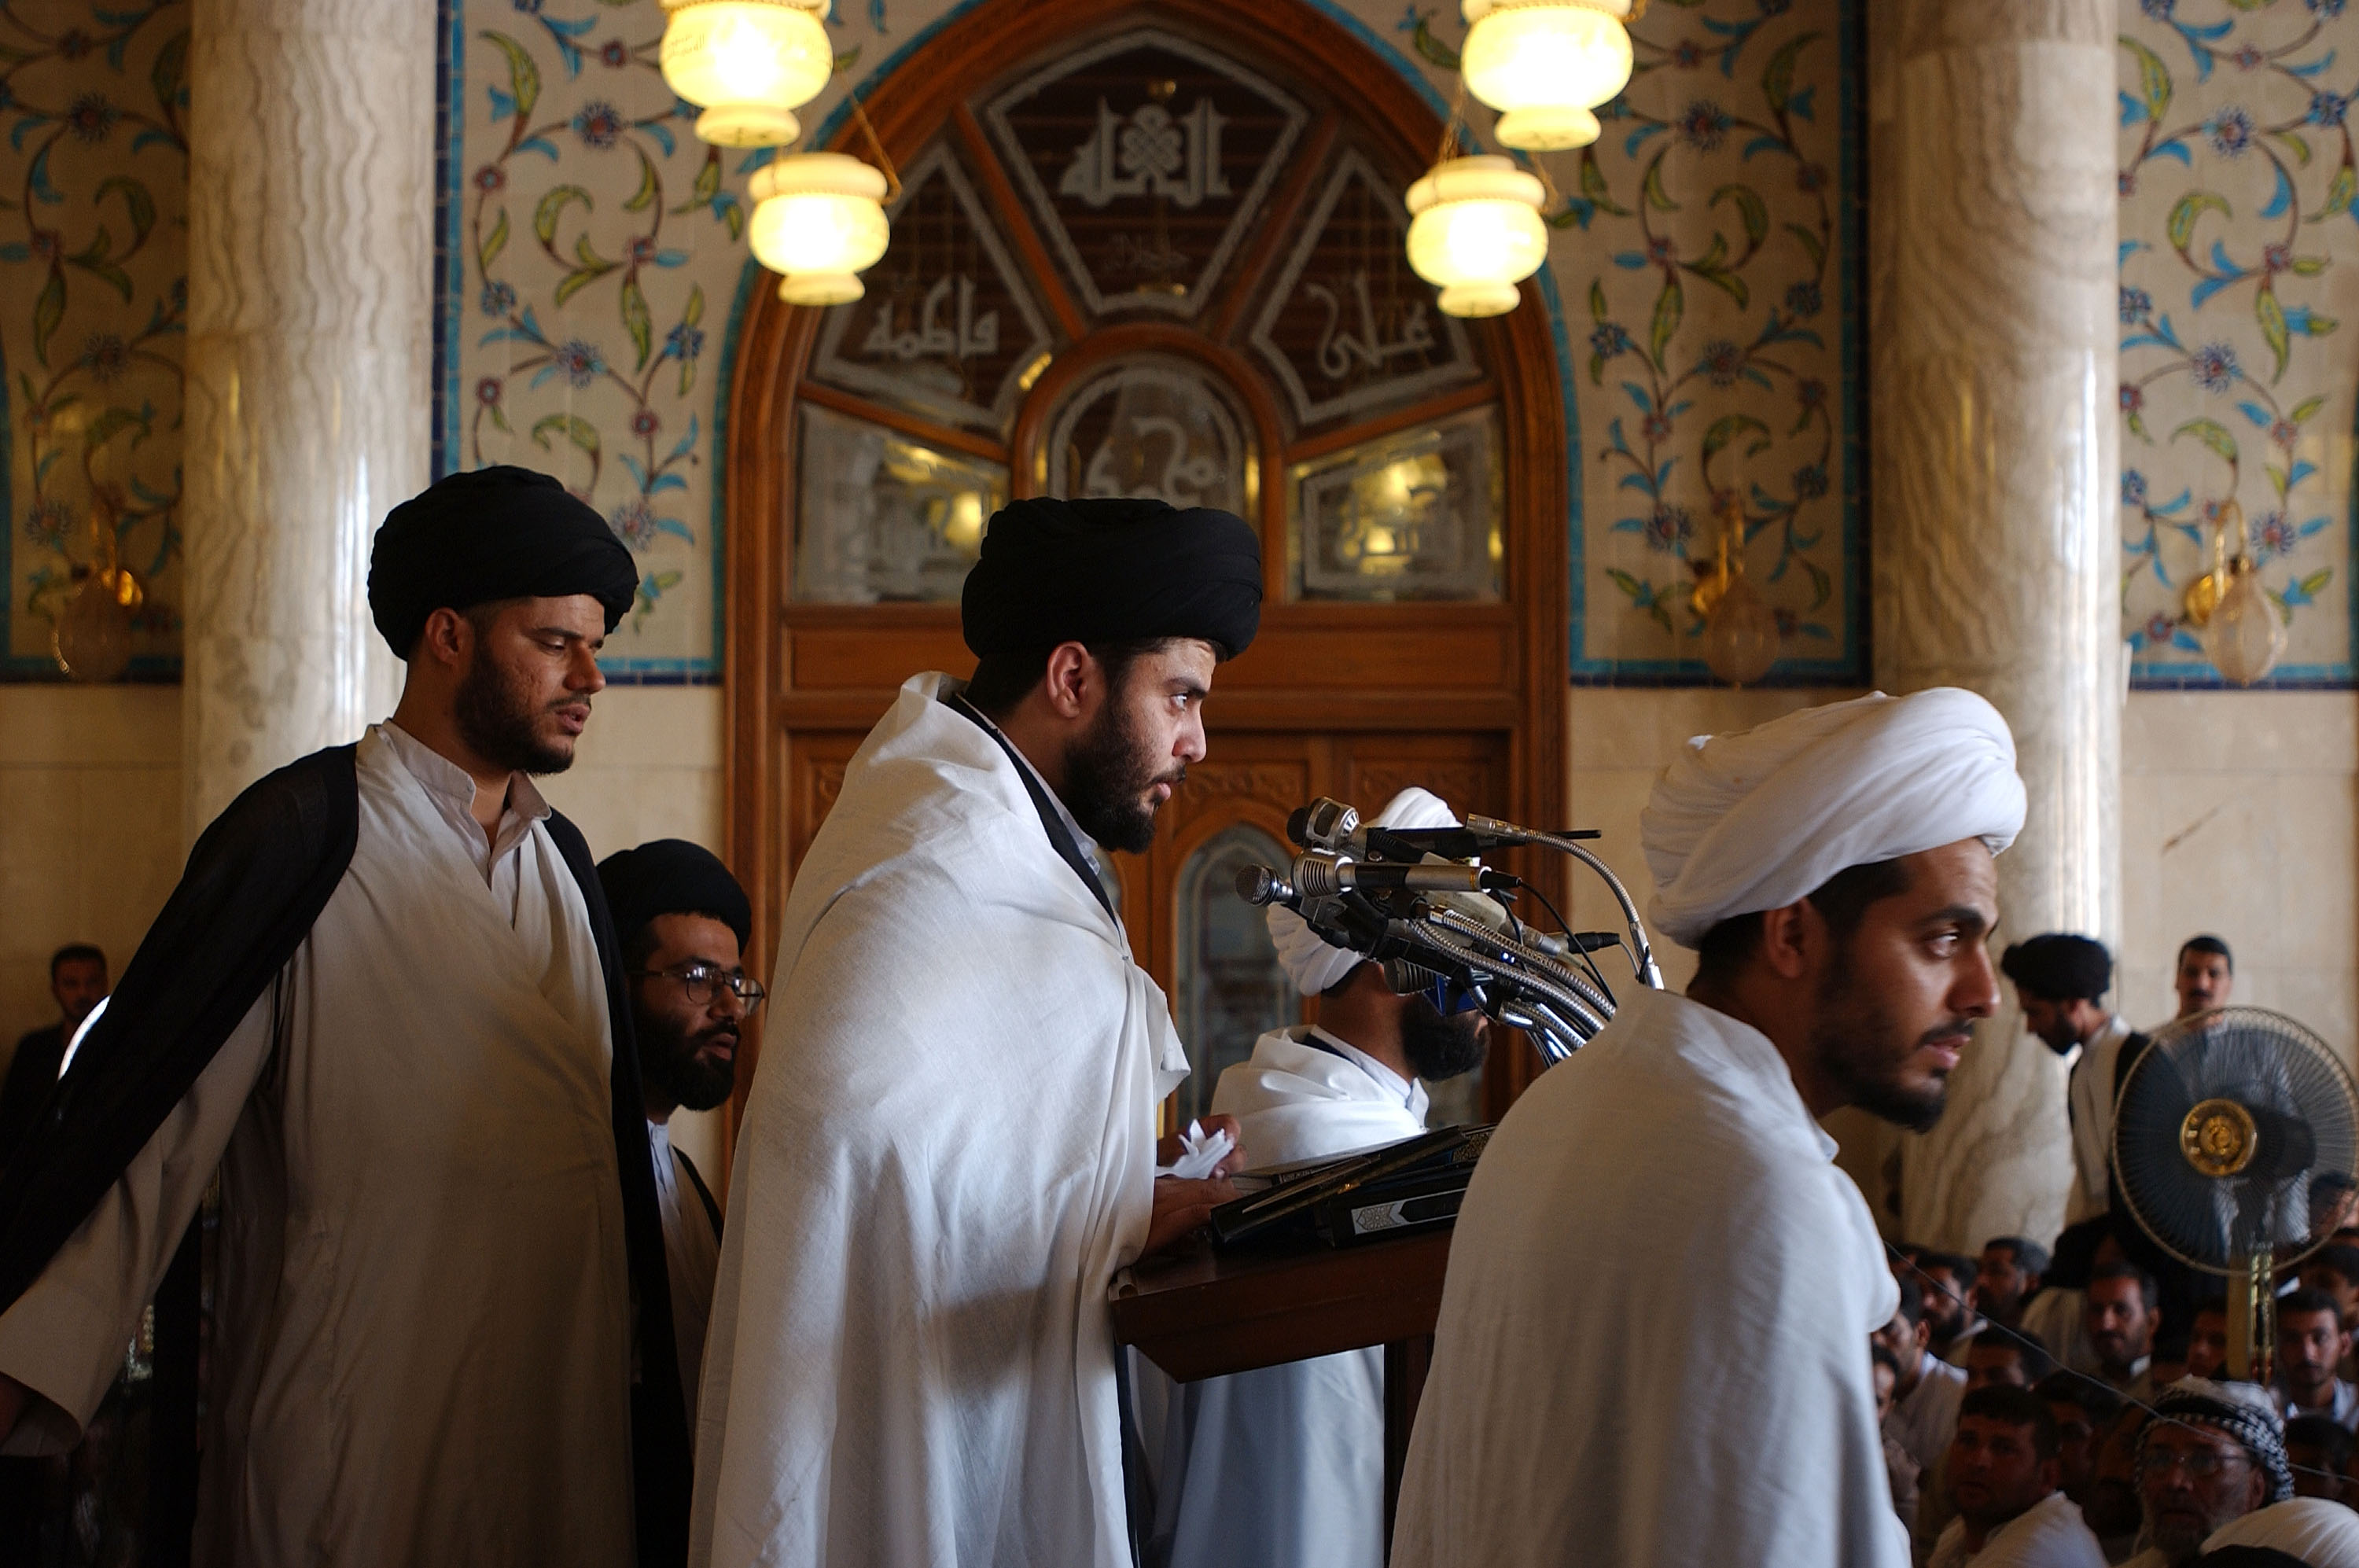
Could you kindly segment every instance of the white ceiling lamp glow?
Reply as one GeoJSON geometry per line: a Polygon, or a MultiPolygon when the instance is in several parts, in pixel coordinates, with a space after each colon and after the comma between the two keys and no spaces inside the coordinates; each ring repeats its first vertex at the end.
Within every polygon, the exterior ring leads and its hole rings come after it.
{"type": "Polygon", "coordinates": [[[783,275],[778,296],[790,304],[819,306],[844,303],[860,299],[865,290],[856,274],[875,264],[888,248],[889,226],[882,204],[889,187],[884,172],[843,153],[818,152],[779,155],[753,176],[748,191],[756,202],[747,229],[751,248],[764,266],[783,275]]]}
{"type": "Polygon", "coordinates": [[[744,147],[791,144],[801,133],[794,110],[818,97],[833,71],[833,49],[821,23],[829,0],[662,0],[668,19],[658,58],[665,81],[679,97],[703,108],[694,129],[701,139],[718,146],[744,147]]]}
{"type": "Polygon", "coordinates": [[[1588,146],[1602,131],[1594,110],[1622,92],[1633,71],[1632,45],[1626,26],[1643,9],[1643,0],[1462,0],[1462,12],[1469,26],[1461,59],[1462,78],[1473,96],[1502,113],[1495,133],[1504,146],[1528,151],[1563,150],[1588,146]]]}
{"type": "MultiPolygon", "coordinates": [[[[802,127],[793,111],[819,97],[836,68],[832,47],[822,24],[832,0],[661,0],[668,19],[659,57],[665,81],[681,98],[704,108],[695,125],[699,137],[716,146],[783,148],[799,138],[802,127]]],[[[748,244],[762,265],[782,275],[778,296],[790,304],[822,307],[857,300],[865,291],[857,275],[880,260],[889,244],[889,223],[882,203],[898,196],[898,180],[855,91],[848,99],[853,114],[876,153],[882,169],[840,152],[777,152],[749,181],[748,244]]]]}
{"type": "Polygon", "coordinates": [[[1440,288],[1440,307],[1445,313],[1469,318],[1496,315],[1514,309],[1520,297],[1517,284],[1537,271],[1548,256],[1548,229],[1541,213],[1545,194],[1541,181],[1500,155],[1445,158],[1408,188],[1406,203],[1412,219],[1407,237],[1408,258],[1418,275],[1440,288]]]}

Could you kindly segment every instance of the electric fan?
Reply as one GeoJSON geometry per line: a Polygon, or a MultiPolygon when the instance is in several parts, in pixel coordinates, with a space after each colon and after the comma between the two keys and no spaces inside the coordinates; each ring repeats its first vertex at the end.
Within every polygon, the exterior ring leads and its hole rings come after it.
{"type": "Polygon", "coordinates": [[[2227,1372],[2234,1378],[2267,1383],[2274,1344],[2273,1269],[2294,1262],[2330,1239],[2331,1214],[2310,1215],[2312,1183],[2330,1173],[2351,1178],[2359,1163],[2359,1097],[2351,1074],[2325,1043],[2294,1019],[2260,1008],[2229,1007],[2183,1018],[2157,1030],[2128,1073],[2116,1099],[2112,1156],[2114,1174],[2132,1215],[2158,1244],[2182,1263],[2229,1279],[2227,1372]]]}

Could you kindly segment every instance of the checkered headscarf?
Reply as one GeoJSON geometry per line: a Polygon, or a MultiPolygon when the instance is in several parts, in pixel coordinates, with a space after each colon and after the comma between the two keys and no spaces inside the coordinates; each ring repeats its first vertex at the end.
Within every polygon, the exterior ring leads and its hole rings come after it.
{"type": "Polygon", "coordinates": [[[2267,1392],[2256,1385],[2189,1377],[2171,1385],[2157,1398],[2153,1407],[2158,1420],[2147,1423],[2138,1441],[2140,1460],[2155,1430],[2162,1420],[2198,1423],[2218,1428],[2245,1446],[2269,1478],[2268,1503],[2281,1502],[2294,1496],[2292,1475],[2285,1445],[2283,1421],[2267,1392]]]}

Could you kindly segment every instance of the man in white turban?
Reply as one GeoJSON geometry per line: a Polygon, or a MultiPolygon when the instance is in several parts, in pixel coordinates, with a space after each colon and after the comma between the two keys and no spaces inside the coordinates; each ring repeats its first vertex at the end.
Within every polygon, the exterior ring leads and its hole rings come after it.
{"type": "MultiPolygon", "coordinates": [[[[1141,1388],[1161,1394],[1167,1406],[1156,1470],[1157,1526],[1147,1558],[1169,1568],[1382,1568],[1384,1558],[1383,1353],[1372,1347],[1183,1385],[1143,1376],[1141,1388]]],[[[1235,1117],[1241,1144],[1262,1167],[1342,1155],[1411,1138],[1425,1130],[1429,1083],[1477,1069],[1486,1052],[1487,1019],[1471,1009],[1444,1014],[1428,994],[1396,995],[1379,965],[1322,941],[1294,911],[1274,904],[1267,911],[1268,929],[1293,986],[1318,1000],[1317,1022],[1262,1035],[1250,1059],[1223,1073],[1211,1109],[1235,1117]]],[[[1396,795],[1372,825],[1401,831],[1459,825],[1445,802],[1414,786],[1396,795]]]]}
{"type": "Polygon", "coordinates": [[[1918,1128],[1931,1124],[1971,1029],[1999,999],[1984,940],[1997,918],[1994,858],[2020,831],[2026,802],[2006,724],[1981,697],[1944,688],[1897,699],[1878,695],[1789,715],[1754,731],[1691,740],[1658,781],[1640,822],[1659,930],[1701,955],[1688,996],[1629,989],[1606,1029],[1525,1093],[1490,1141],[1458,1221],[1435,1349],[1400,1496],[1393,1568],[1461,1564],[1904,1566],[1910,1558],[1885,1475],[1864,1336],[1893,1315],[1897,1293],[1868,1214],[1816,1119],[1850,1105],[1918,1128]]]}

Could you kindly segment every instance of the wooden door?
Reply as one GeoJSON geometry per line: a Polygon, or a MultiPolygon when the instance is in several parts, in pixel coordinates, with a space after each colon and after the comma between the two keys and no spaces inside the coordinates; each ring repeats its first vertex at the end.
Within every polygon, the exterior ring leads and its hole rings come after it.
{"type": "MultiPolygon", "coordinates": [[[[969,672],[955,602],[986,517],[1011,495],[1147,494],[1236,511],[1256,526],[1265,551],[1265,616],[1254,648],[1219,671],[1207,713],[1210,755],[1161,814],[1155,848],[1113,869],[1132,944],[1170,997],[1200,1071],[1175,1110],[1190,1110],[1258,1030],[1298,1017],[1252,912],[1228,890],[1243,857],[1282,854],[1286,814],[1321,793],[1376,811],[1398,788],[1421,783],[1456,807],[1550,826],[1563,821],[1567,451],[1555,352],[1539,299],[1489,322],[1443,318],[1403,259],[1400,193],[1429,160],[1440,126],[1426,103],[1332,19],[1293,0],[1171,0],[1131,8],[1082,0],[996,0],[953,19],[864,97],[903,180],[889,251],[855,304],[794,310],[757,289],[742,322],[729,408],[729,855],[756,902],[756,953],[769,953],[785,891],[860,739],[912,672],[969,672]]],[[[1535,1065],[1519,1044],[1461,1093],[1463,1115],[1498,1115],[1535,1065]]]]}

